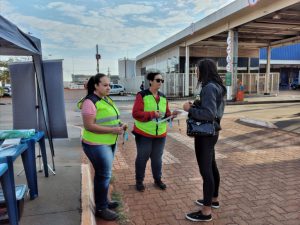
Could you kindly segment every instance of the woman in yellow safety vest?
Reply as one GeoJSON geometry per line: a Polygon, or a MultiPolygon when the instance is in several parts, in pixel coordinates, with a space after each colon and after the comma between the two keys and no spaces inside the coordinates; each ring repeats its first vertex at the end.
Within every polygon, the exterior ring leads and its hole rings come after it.
{"type": "Polygon", "coordinates": [[[147,161],[151,158],[151,167],[155,185],[160,189],[165,190],[167,186],[162,181],[162,157],[166,139],[167,129],[167,121],[165,119],[172,115],[175,117],[177,113],[176,111],[172,114],[169,109],[167,100],[164,94],[159,91],[159,89],[164,81],[162,75],[158,72],[149,72],[147,75],[147,80],[149,80],[150,88],[141,91],[137,94],[133,108],[132,113],[133,118],[135,119],[133,131],[137,148],[137,154],[135,163],[136,181],[136,189],[141,192],[145,190],[144,182],[143,183],[147,161]]]}
{"type": "Polygon", "coordinates": [[[87,84],[87,96],[79,103],[80,105],[84,128],[82,135],[82,144],[84,152],[91,162],[95,170],[94,183],[94,191],[96,208],[95,215],[105,220],[114,220],[118,218],[118,214],[110,209],[118,208],[118,202],[108,200],[108,192],[112,171],[112,167],[115,151],[116,153],[116,143],[119,135],[123,133],[127,129],[127,125],[121,123],[119,110],[114,103],[108,96],[110,92],[110,79],[104,74],[97,74],[90,78],[87,84]]]}

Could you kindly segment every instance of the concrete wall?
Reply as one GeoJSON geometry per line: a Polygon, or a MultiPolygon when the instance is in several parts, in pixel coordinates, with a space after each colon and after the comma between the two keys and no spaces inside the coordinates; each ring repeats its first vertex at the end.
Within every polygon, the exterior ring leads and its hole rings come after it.
{"type": "Polygon", "coordinates": [[[146,59],[141,62],[137,64],[137,76],[141,76],[141,70],[142,68],[146,68],[146,70],[152,69],[156,69],[160,71],[161,73],[165,73],[169,72],[174,71],[175,65],[179,63],[179,48],[180,47],[176,46],[160,53],[154,56],[147,57],[146,59]]]}
{"type": "Polygon", "coordinates": [[[130,59],[126,58],[122,59],[119,59],[118,62],[119,77],[128,78],[132,78],[136,76],[135,71],[135,60],[130,59]]]}
{"type": "Polygon", "coordinates": [[[139,88],[143,80],[145,83],[144,76],[137,76],[133,79],[129,78],[120,77],[119,83],[123,85],[124,85],[124,86],[126,90],[126,92],[132,93],[136,93],[141,90],[139,89],[141,88],[139,88]]]}

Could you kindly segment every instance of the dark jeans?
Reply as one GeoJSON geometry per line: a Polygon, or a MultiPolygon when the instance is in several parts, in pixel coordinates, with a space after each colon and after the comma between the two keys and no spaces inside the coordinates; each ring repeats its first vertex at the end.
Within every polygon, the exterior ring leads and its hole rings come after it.
{"type": "Polygon", "coordinates": [[[195,137],[195,151],[199,168],[203,181],[203,197],[205,206],[211,206],[213,197],[218,197],[219,187],[220,181],[220,177],[215,158],[215,145],[218,139],[218,135],[214,136],[208,137],[195,137]]]}
{"type": "Polygon", "coordinates": [[[108,207],[108,198],[107,198],[109,187],[112,172],[112,168],[114,156],[116,149],[116,145],[91,145],[82,143],[83,149],[86,155],[91,162],[93,166],[95,171],[94,182],[94,191],[96,210],[104,209],[108,207]]]}
{"type": "Polygon", "coordinates": [[[161,138],[155,138],[145,137],[137,134],[136,133],[135,138],[137,149],[137,155],[135,163],[136,181],[143,181],[145,176],[145,171],[147,162],[151,157],[151,163],[152,173],[154,180],[160,180],[162,175],[162,157],[166,139],[165,137],[161,138]]]}

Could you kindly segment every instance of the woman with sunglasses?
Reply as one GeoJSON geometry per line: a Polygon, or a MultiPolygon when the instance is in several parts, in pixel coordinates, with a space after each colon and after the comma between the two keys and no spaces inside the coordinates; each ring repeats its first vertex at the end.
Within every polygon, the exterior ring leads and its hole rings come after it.
{"type": "MultiPolygon", "coordinates": [[[[224,112],[226,89],[221,78],[218,73],[216,65],[214,61],[210,59],[203,59],[198,63],[197,72],[198,84],[202,84],[202,89],[200,95],[200,101],[198,100],[193,103],[187,102],[183,105],[183,109],[188,112],[188,116],[198,121],[216,121],[216,130],[221,130],[220,122],[224,112]]],[[[196,200],[195,204],[202,206],[201,210],[186,214],[186,219],[193,221],[208,221],[212,220],[211,211],[212,213],[212,208],[219,208],[218,194],[219,192],[220,177],[215,157],[215,144],[217,143],[219,135],[218,132],[213,136],[195,136],[195,151],[199,169],[203,180],[203,199],[196,200]]]]}
{"type": "Polygon", "coordinates": [[[150,72],[146,74],[150,85],[150,88],[139,92],[136,97],[132,112],[132,115],[135,120],[134,124],[133,133],[134,134],[137,148],[137,154],[135,163],[136,185],[136,190],[143,192],[145,189],[144,180],[147,161],[151,158],[151,167],[155,185],[162,190],[166,189],[166,184],[162,182],[162,157],[166,139],[167,129],[167,121],[162,121],[163,119],[171,116],[172,115],[175,117],[177,113],[176,111],[172,114],[169,109],[167,100],[164,94],[159,91],[159,90],[164,82],[162,75],[158,72],[150,72]]]}

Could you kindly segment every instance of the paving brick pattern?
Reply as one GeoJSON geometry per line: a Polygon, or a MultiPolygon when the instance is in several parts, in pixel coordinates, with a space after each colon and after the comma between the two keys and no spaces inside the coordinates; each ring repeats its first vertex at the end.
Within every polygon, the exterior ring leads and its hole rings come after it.
{"type": "MultiPolygon", "coordinates": [[[[221,176],[220,193],[220,208],[213,211],[213,221],[205,223],[219,225],[247,224],[260,225],[300,225],[300,215],[300,141],[299,134],[289,133],[276,129],[268,129],[248,126],[238,123],[232,119],[225,118],[222,122],[223,127],[217,147],[217,160],[221,176]]],[[[202,197],[202,180],[199,173],[193,148],[193,139],[185,136],[185,121],[181,120],[179,124],[175,123],[168,136],[165,148],[166,152],[163,167],[163,179],[168,186],[167,190],[161,191],[154,186],[149,162],[147,166],[145,182],[146,186],[146,191],[142,193],[135,191],[134,164],[136,153],[136,149],[133,136],[124,145],[120,144],[114,167],[114,190],[121,193],[125,206],[125,211],[129,219],[128,224],[143,225],[163,225],[168,224],[173,225],[196,224],[185,219],[185,213],[200,208],[194,204],[195,200],[202,197]]]]}

